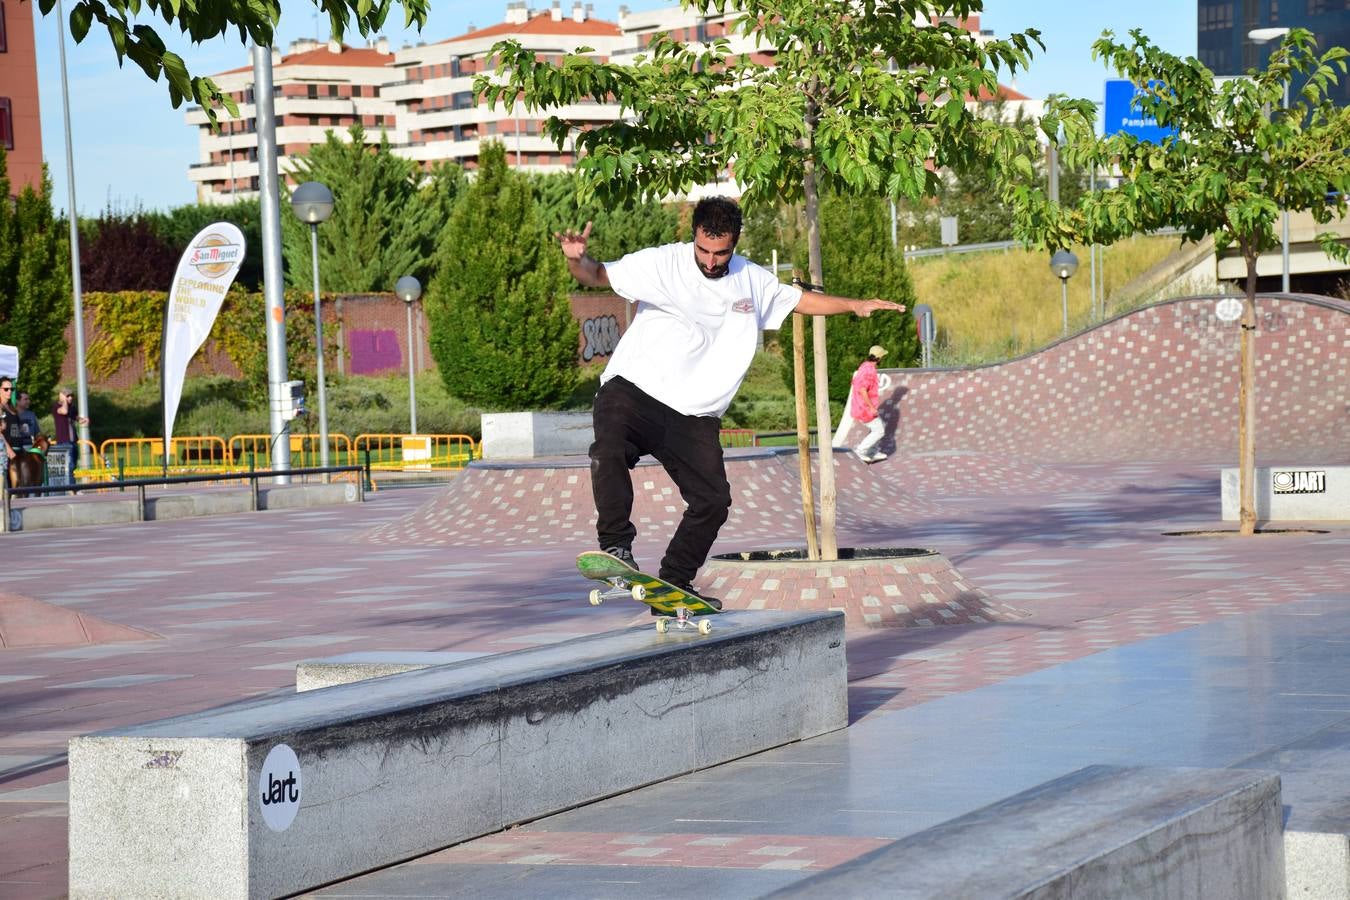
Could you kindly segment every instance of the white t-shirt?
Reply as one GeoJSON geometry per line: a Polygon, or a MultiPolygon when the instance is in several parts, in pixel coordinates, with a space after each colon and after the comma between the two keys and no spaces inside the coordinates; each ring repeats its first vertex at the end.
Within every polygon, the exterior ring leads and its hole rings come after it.
{"type": "Polygon", "coordinates": [[[668,244],[641,250],[605,264],[610,285],[617,294],[636,305],[636,312],[602,375],[601,383],[620,375],[651,396],[684,415],[721,416],[728,407],[751,365],[761,329],[776,329],[800,302],[801,289],[780,283],[771,272],[734,253],[726,275],[712,280],[703,275],[695,260],[693,242],[668,244]]]}

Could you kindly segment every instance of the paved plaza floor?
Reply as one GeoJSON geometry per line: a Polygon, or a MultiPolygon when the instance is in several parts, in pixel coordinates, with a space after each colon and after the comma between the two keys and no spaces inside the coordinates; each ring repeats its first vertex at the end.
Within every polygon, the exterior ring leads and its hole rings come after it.
{"type": "MultiPolygon", "coordinates": [[[[974,585],[1029,615],[1000,624],[849,632],[849,729],[634,791],[318,890],[334,897],[611,897],[755,897],[905,836],[1088,764],[1250,766],[1282,771],[1289,818],[1326,818],[1350,806],[1301,762],[1350,742],[1350,524],[1308,524],[1323,532],[1260,537],[1166,535],[1234,527],[1218,522],[1220,463],[1052,466],[1054,477],[1011,493],[985,478],[956,479],[902,519],[880,517],[841,535],[841,545],[925,547],[940,551],[974,585]]],[[[305,659],[373,649],[501,652],[650,621],[636,604],[588,605],[570,541],[490,547],[421,542],[411,523],[405,541],[389,541],[389,531],[444,488],[381,490],[357,506],[3,535],[6,596],[69,610],[134,631],[130,640],[66,640],[62,646],[5,646],[0,660],[0,898],[62,897],[66,883],[66,741],[74,735],[206,708],[293,686],[295,664],[305,659]]],[[[895,478],[905,460],[847,469],[848,478],[895,478]]],[[[649,529],[634,548],[640,560],[657,559],[666,535],[649,529]]],[[[794,510],[784,509],[776,546],[800,546],[794,510]]],[[[764,548],[724,532],[716,552],[764,548]]],[[[17,633],[0,606],[0,634],[17,633]]],[[[979,461],[951,458],[952,472],[979,461]]]]}

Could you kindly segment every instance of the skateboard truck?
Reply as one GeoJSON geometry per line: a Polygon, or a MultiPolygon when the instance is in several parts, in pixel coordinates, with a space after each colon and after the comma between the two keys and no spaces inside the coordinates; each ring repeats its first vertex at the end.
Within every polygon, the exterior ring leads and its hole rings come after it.
{"type": "Polygon", "coordinates": [[[589,598],[591,605],[599,605],[608,600],[630,597],[634,600],[641,602],[646,598],[646,589],[643,585],[630,583],[627,579],[619,578],[610,579],[612,587],[606,590],[594,589],[590,592],[589,598]]]}

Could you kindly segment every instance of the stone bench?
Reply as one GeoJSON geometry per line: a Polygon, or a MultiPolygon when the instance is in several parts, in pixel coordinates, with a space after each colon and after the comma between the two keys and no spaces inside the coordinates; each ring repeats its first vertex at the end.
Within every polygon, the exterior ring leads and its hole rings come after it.
{"type": "Polygon", "coordinates": [[[1180,900],[1264,900],[1285,895],[1279,775],[1254,770],[1135,768],[1091,766],[913,835],[769,895],[775,898],[886,898],[896,900],[927,898],[1095,898],[1165,897],[1180,900]]]}
{"type": "Polygon", "coordinates": [[[296,668],[296,691],[301,692],[357,682],[385,676],[458,663],[467,659],[480,658],[490,654],[479,652],[447,651],[361,651],[301,662],[296,668]]]}
{"type": "Polygon", "coordinates": [[[644,626],[301,693],[262,697],[212,710],[74,738],[69,745],[70,896],[272,897],[298,892],[623,791],[845,727],[847,711],[843,616],[838,613],[741,612],[722,613],[709,637],[685,630],[661,635],[644,626]]]}
{"type": "MultiPolygon", "coordinates": [[[[1350,466],[1303,466],[1269,467],[1263,466],[1255,468],[1254,500],[1257,519],[1264,521],[1307,521],[1350,520],[1350,466]]],[[[1239,520],[1239,477],[1237,468],[1223,468],[1222,473],[1222,517],[1226,522],[1239,520]]]]}

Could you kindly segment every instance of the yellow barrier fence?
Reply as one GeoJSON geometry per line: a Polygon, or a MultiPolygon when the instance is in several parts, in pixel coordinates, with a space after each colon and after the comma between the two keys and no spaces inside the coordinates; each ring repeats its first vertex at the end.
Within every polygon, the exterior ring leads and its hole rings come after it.
{"type": "Polygon", "coordinates": [[[469,462],[477,457],[477,448],[472,437],[460,434],[431,434],[419,435],[397,434],[361,434],[353,442],[356,458],[354,462],[364,464],[368,450],[372,471],[394,471],[411,473],[438,470],[455,470],[464,468],[469,462]]]}
{"type": "MultiPolygon", "coordinates": [[[[270,468],[273,449],[272,435],[262,434],[233,435],[229,441],[229,451],[236,464],[245,468],[251,464],[255,468],[270,468]]],[[[292,468],[318,467],[321,460],[321,436],[317,434],[289,434],[289,443],[292,468]]],[[[329,464],[334,466],[355,464],[360,461],[354,455],[350,438],[343,433],[329,433],[329,464]]]]}

